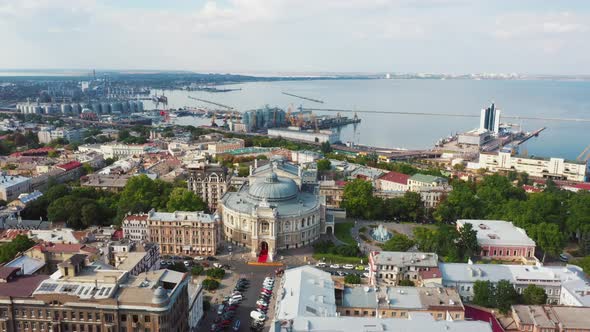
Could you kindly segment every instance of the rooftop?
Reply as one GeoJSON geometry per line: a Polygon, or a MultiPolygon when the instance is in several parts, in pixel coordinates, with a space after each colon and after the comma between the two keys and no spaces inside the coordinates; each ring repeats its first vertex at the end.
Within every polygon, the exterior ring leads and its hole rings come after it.
{"type": "Polygon", "coordinates": [[[407,185],[408,181],[409,180],[411,176],[406,174],[395,172],[392,171],[387,173],[380,177],[380,180],[392,182],[407,185]]]}
{"type": "Polygon", "coordinates": [[[20,176],[16,176],[0,175],[0,187],[7,187],[19,184],[28,181],[30,181],[30,178],[20,176]]]}
{"type": "Polygon", "coordinates": [[[167,213],[169,212],[154,212],[153,210],[149,212],[149,220],[158,221],[168,222],[179,221],[195,221],[207,223],[211,223],[216,221],[215,215],[205,213],[201,211],[194,212],[178,211],[167,213]]]}
{"type": "MultiPolygon", "coordinates": [[[[366,317],[298,317],[292,321],[293,330],[300,332],[322,331],[337,332],[347,332],[351,331],[360,332],[404,332],[417,331],[440,332],[491,332],[492,330],[489,323],[478,321],[450,321],[442,320],[436,321],[429,313],[410,313],[408,319],[396,318],[379,319],[366,317]]],[[[278,328],[274,331],[280,331],[278,328]]]]}
{"type": "Polygon", "coordinates": [[[588,317],[590,314],[590,307],[553,306],[547,305],[514,305],[512,308],[513,312],[523,324],[531,324],[541,328],[549,328],[553,330],[559,324],[564,330],[587,329],[588,327],[588,317]]]}
{"type": "Polygon", "coordinates": [[[281,288],[278,292],[277,299],[277,309],[275,314],[276,320],[292,319],[296,317],[327,317],[336,315],[336,309],[334,289],[334,283],[329,273],[318,269],[312,266],[303,266],[285,270],[281,288]]]}
{"type": "Polygon", "coordinates": [[[526,232],[521,228],[514,226],[512,222],[497,220],[464,220],[457,220],[457,225],[463,227],[463,225],[468,223],[472,225],[473,229],[477,231],[477,238],[478,242],[481,246],[494,245],[503,245],[526,246],[535,246],[535,242],[531,238],[527,236],[526,232]]]}
{"type": "Polygon", "coordinates": [[[497,282],[504,279],[514,283],[524,284],[528,283],[543,282],[547,285],[558,285],[567,281],[582,280],[586,280],[583,273],[579,267],[571,265],[564,266],[552,266],[492,264],[449,263],[440,263],[438,268],[442,271],[443,283],[468,282],[474,282],[478,280],[497,282]]]}
{"type": "Polygon", "coordinates": [[[15,278],[11,281],[4,283],[0,283],[0,297],[27,297],[31,296],[40,283],[49,278],[49,276],[45,275],[40,275],[30,276],[19,276],[15,278]]]}
{"type": "Polygon", "coordinates": [[[81,163],[77,161],[71,161],[69,162],[64,164],[58,165],[56,167],[64,170],[65,171],[69,171],[78,168],[82,166],[82,163],[81,163]]]}
{"type": "Polygon", "coordinates": [[[36,259],[25,255],[22,255],[5,264],[4,267],[10,267],[21,268],[23,274],[27,275],[31,275],[35,273],[45,266],[45,263],[41,260],[36,259]]]}
{"type": "Polygon", "coordinates": [[[360,287],[348,287],[344,288],[342,296],[342,307],[359,308],[376,308],[378,303],[377,298],[377,294],[374,288],[370,287],[360,287]]]}
{"type": "Polygon", "coordinates": [[[29,231],[30,237],[34,238],[40,241],[53,242],[58,242],[71,244],[74,243],[79,243],[79,241],[74,234],[74,230],[66,228],[64,229],[38,230],[33,230],[29,231]]]}
{"type": "Polygon", "coordinates": [[[116,266],[117,269],[125,271],[129,271],[135,267],[138,263],[142,261],[147,254],[146,252],[129,252],[122,254],[117,254],[115,259],[121,262],[116,266]]]}
{"type": "Polygon", "coordinates": [[[434,253],[412,252],[398,252],[380,251],[382,252],[372,251],[368,259],[378,265],[412,266],[429,267],[436,267],[438,264],[438,255],[434,253]]]}
{"type": "Polygon", "coordinates": [[[410,180],[418,182],[427,183],[444,183],[448,181],[444,178],[430,175],[420,174],[416,174],[412,176],[411,175],[410,180]]]}

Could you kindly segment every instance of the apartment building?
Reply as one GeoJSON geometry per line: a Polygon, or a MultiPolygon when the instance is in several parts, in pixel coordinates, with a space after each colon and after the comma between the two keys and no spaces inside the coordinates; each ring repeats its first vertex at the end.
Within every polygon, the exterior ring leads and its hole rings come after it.
{"type": "Polygon", "coordinates": [[[565,332],[569,331],[584,332],[590,332],[590,323],[588,318],[590,315],[590,307],[576,307],[560,306],[538,305],[512,305],[511,315],[516,326],[516,331],[547,332],[565,332]]]}
{"type": "Polygon", "coordinates": [[[455,288],[459,293],[464,301],[472,301],[474,294],[473,286],[476,280],[487,281],[495,284],[501,280],[508,280],[520,295],[528,285],[535,285],[544,289],[548,298],[547,302],[551,304],[577,305],[582,304],[586,306],[590,304],[590,297],[584,294],[590,294],[590,288],[587,284],[588,282],[582,269],[574,265],[560,266],[543,266],[539,263],[534,265],[482,264],[460,263],[440,263],[439,268],[441,272],[443,286],[455,288]],[[578,302],[573,302],[575,298],[578,302]]]}
{"type": "Polygon", "coordinates": [[[179,211],[170,213],[160,212],[156,212],[153,210],[148,213],[147,224],[148,228],[149,242],[159,243],[161,255],[187,255],[191,256],[200,255],[214,255],[220,242],[221,233],[221,224],[219,219],[216,215],[208,214],[201,212],[187,212],[179,211]]]}
{"type": "Polygon", "coordinates": [[[141,214],[130,214],[125,217],[122,222],[122,226],[124,238],[134,241],[145,241],[149,239],[148,230],[148,214],[143,213],[141,214]]]}
{"type": "Polygon", "coordinates": [[[342,299],[338,306],[337,310],[341,316],[367,317],[390,318],[407,318],[413,313],[428,313],[436,320],[462,320],[465,318],[464,309],[460,296],[454,289],[439,287],[383,287],[379,288],[371,287],[360,287],[345,288],[342,292],[342,299]]]}
{"type": "Polygon", "coordinates": [[[42,242],[32,247],[23,253],[25,255],[37,259],[45,263],[45,272],[52,273],[56,271],[59,264],[75,255],[82,254],[80,255],[85,255],[87,260],[92,261],[99,255],[99,249],[82,244],[71,244],[47,242],[42,242]]]}
{"type": "Polygon", "coordinates": [[[590,167],[588,163],[579,161],[569,161],[562,158],[550,158],[528,157],[513,155],[509,152],[481,152],[479,156],[479,163],[476,167],[486,169],[493,172],[502,171],[510,171],[525,172],[534,177],[547,178],[562,180],[577,181],[581,182],[586,181],[587,177],[590,172],[590,167]]]}
{"type": "Polygon", "coordinates": [[[12,176],[4,175],[0,170],[0,200],[5,200],[3,201],[9,202],[17,199],[19,195],[23,193],[27,193],[31,191],[31,179],[26,177],[18,176],[12,176]]]}
{"type": "Polygon", "coordinates": [[[189,177],[187,181],[188,189],[194,192],[197,196],[201,197],[211,211],[217,210],[219,200],[227,190],[230,176],[226,168],[218,164],[199,163],[187,166],[189,173],[189,177]]]}
{"type": "Polygon", "coordinates": [[[369,255],[369,280],[371,285],[378,285],[382,284],[391,285],[397,285],[400,280],[411,280],[416,283],[420,283],[420,272],[437,269],[438,265],[438,255],[434,253],[410,252],[402,252],[372,251],[369,255]]]}
{"type": "Polygon", "coordinates": [[[76,255],[59,264],[59,271],[50,278],[46,275],[20,276],[17,272],[18,268],[0,268],[0,331],[52,331],[71,332],[75,331],[98,332],[124,332],[131,331],[154,332],[158,331],[165,332],[188,331],[188,275],[170,270],[160,270],[144,273],[133,278],[127,271],[113,270],[86,265],[85,255],[76,255]]]}

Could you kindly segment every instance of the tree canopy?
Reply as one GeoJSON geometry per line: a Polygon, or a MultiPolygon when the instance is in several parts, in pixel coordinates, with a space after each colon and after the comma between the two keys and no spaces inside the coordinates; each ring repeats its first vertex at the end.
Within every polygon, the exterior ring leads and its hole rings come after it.
{"type": "Polygon", "coordinates": [[[181,211],[205,211],[207,207],[203,200],[199,197],[193,192],[185,188],[178,187],[174,188],[170,194],[169,199],[166,205],[168,212],[181,211]]]}
{"type": "Polygon", "coordinates": [[[522,297],[524,303],[530,305],[542,305],[547,303],[547,295],[544,289],[538,286],[531,284],[526,287],[523,292],[522,297]]]}

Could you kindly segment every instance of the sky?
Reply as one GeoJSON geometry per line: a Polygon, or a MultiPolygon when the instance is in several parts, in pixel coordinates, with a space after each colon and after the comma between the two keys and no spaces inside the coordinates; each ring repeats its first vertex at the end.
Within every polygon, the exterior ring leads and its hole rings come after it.
{"type": "Polygon", "coordinates": [[[584,0],[415,0],[151,0],[0,0],[0,69],[38,69],[67,68],[86,69],[187,70],[203,72],[264,73],[386,72],[399,73],[500,73],[590,75],[590,1],[584,0]]]}

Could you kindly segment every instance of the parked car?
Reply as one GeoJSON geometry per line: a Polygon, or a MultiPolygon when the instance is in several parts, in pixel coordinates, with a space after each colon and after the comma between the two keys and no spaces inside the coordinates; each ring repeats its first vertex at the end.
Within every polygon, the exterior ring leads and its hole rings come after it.
{"type": "Polygon", "coordinates": [[[218,259],[212,256],[208,256],[206,259],[209,261],[218,261],[218,259]]]}
{"type": "Polygon", "coordinates": [[[185,260],[184,263],[185,267],[190,267],[191,265],[191,261],[185,260]]]}
{"type": "Polygon", "coordinates": [[[361,275],[364,276],[362,277],[369,278],[369,273],[365,272],[361,275]]]}
{"type": "Polygon", "coordinates": [[[205,258],[202,256],[197,256],[193,258],[195,259],[193,260],[199,261],[203,261],[205,258]]]}
{"type": "Polygon", "coordinates": [[[337,269],[341,268],[340,267],[340,265],[338,264],[332,264],[331,263],[330,268],[337,269]]]}
{"type": "Polygon", "coordinates": [[[257,311],[253,311],[250,313],[250,317],[257,321],[262,321],[262,322],[266,320],[266,315],[257,311]]]}
{"type": "Polygon", "coordinates": [[[225,305],[223,304],[221,304],[218,306],[217,313],[219,315],[223,314],[223,313],[225,309],[225,305]]]}
{"type": "Polygon", "coordinates": [[[213,266],[217,268],[222,268],[223,265],[220,263],[215,262],[214,264],[213,262],[213,266]]]}
{"type": "Polygon", "coordinates": [[[321,268],[325,268],[327,266],[325,262],[318,262],[317,264],[316,262],[316,267],[321,268]]]}
{"type": "Polygon", "coordinates": [[[569,261],[569,257],[568,256],[564,254],[560,254],[559,257],[560,261],[564,262],[568,262],[569,261]]]}
{"type": "Polygon", "coordinates": [[[354,269],[354,265],[352,264],[346,264],[342,266],[342,268],[350,270],[354,269]]]}
{"type": "Polygon", "coordinates": [[[359,271],[363,271],[365,270],[365,266],[361,265],[357,265],[355,269],[359,271]]]}

